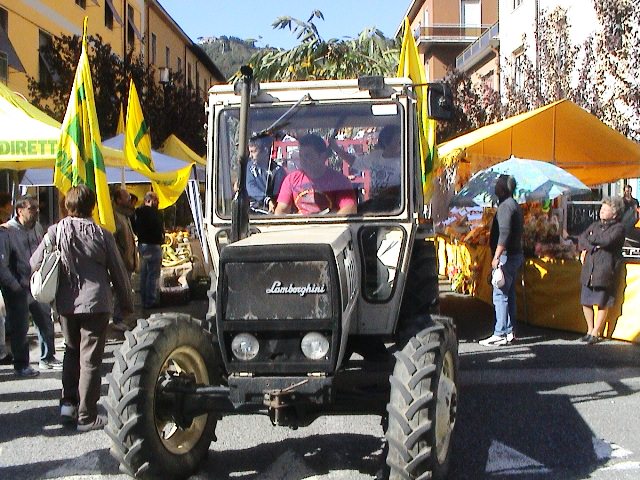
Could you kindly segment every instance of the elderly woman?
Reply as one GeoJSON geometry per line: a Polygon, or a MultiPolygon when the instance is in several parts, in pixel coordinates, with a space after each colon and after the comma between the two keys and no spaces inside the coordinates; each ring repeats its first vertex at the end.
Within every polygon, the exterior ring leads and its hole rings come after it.
{"type": "MultiPolygon", "coordinates": [[[[113,310],[112,285],[123,311],[132,312],[131,289],[129,279],[112,234],[94,223],[91,217],[96,201],[95,193],[84,185],[78,185],[67,192],[65,203],[68,216],[49,228],[47,234],[54,244],[58,228],[60,232],[59,248],[61,255],[61,265],[58,288],[53,306],[59,315],[66,346],[63,363],[62,382],[61,414],[63,422],[77,425],[77,431],[86,431],[103,428],[107,420],[97,414],[97,405],[100,395],[101,376],[100,369],[103,357],[107,326],[113,310]]],[[[43,241],[30,258],[33,271],[38,268],[43,259],[44,245],[43,241]]]]}
{"type": "Polygon", "coordinates": [[[622,257],[622,249],[624,242],[624,227],[619,220],[624,210],[624,204],[620,197],[603,198],[600,210],[600,219],[592,224],[579,236],[579,247],[583,264],[581,275],[581,303],[587,326],[587,334],[580,339],[589,344],[594,344],[600,341],[600,330],[606,318],[609,308],[613,306],[615,299],[615,275],[616,267],[622,257]],[[594,322],[594,306],[598,307],[597,315],[594,322]]]}

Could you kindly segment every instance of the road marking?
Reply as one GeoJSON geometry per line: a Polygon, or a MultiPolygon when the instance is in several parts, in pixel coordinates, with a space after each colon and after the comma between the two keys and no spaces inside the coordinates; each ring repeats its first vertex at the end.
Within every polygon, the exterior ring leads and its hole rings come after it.
{"type": "Polygon", "coordinates": [[[593,449],[597,459],[600,461],[605,461],[614,458],[626,458],[634,453],[630,451],[613,443],[606,442],[605,440],[592,437],[592,441],[593,449]]]}
{"type": "Polygon", "coordinates": [[[618,463],[598,469],[600,471],[608,471],[615,470],[619,471],[636,470],[640,470],[640,462],[626,461],[628,462],[622,462],[618,463]]]}
{"type": "Polygon", "coordinates": [[[489,448],[487,461],[485,469],[486,473],[508,475],[536,474],[551,473],[551,470],[536,460],[500,442],[494,440],[489,448]]]}

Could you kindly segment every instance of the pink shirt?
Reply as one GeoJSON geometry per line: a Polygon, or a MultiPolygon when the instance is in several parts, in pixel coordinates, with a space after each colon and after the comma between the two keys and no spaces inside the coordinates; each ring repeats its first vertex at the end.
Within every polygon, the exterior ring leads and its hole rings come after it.
{"type": "Polygon", "coordinates": [[[278,202],[294,206],[298,213],[306,215],[319,213],[327,210],[332,212],[356,204],[355,195],[351,183],[345,176],[331,168],[327,168],[322,176],[312,180],[301,170],[294,171],[287,175],[282,184],[278,198],[278,202]]]}

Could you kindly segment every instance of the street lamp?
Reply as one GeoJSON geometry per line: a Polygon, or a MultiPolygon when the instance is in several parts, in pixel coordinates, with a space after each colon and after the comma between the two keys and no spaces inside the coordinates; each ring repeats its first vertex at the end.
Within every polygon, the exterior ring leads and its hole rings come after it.
{"type": "Polygon", "coordinates": [[[168,86],[171,82],[171,69],[168,67],[163,67],[159,69],[159,77],[160,77],[159,81],[163,86],[164,87],[168,86]]]}
{"type": "Polygon", "coordinates": [[[163,67],[159,69],[159,81],[163,88],[163,92],[164,106],[166,111],[169,102],[168,95],[169,88],[172,84],[171,75],[171,69],[168,67],[163,67]]]}

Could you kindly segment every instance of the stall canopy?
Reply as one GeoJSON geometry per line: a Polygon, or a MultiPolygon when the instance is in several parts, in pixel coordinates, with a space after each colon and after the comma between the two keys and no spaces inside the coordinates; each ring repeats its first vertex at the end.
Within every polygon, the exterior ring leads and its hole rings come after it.
{"type": "Polygon", "coordinates": [[[553,163],[570,172],[587,185],[594,185],[613,182],[623,178],[640,177],[640,146],[606,125],[596,117],[570,101],[565,99],[481,128],[439,145],[438,152],[443,165],[449,166],[459,162],[459,178],[466,180],[471,174],[513,156],[534,159],[553,163]]]}
{"type": "MultiPolygon", "coordinates": [[[[32,105],[21,96],[13,92],[0,81],[0,169],[24,170],[30,168],[53,168],[56,155],[58,141],[60,137],[60,124],[52,118],[32,105]]],[[[103,146],[103,154],[106,165],[119,165],[124,161],[122,152],[103,146]]]]}
{"type": "Polygon", "coordinates": [[[192,161],[199,165],[206,166],[206,159],[198,155],[177,137],[172,133],[165,141],[159,149],[159,151],[170,156],[181,159],[188,162],[192,161]]]}

